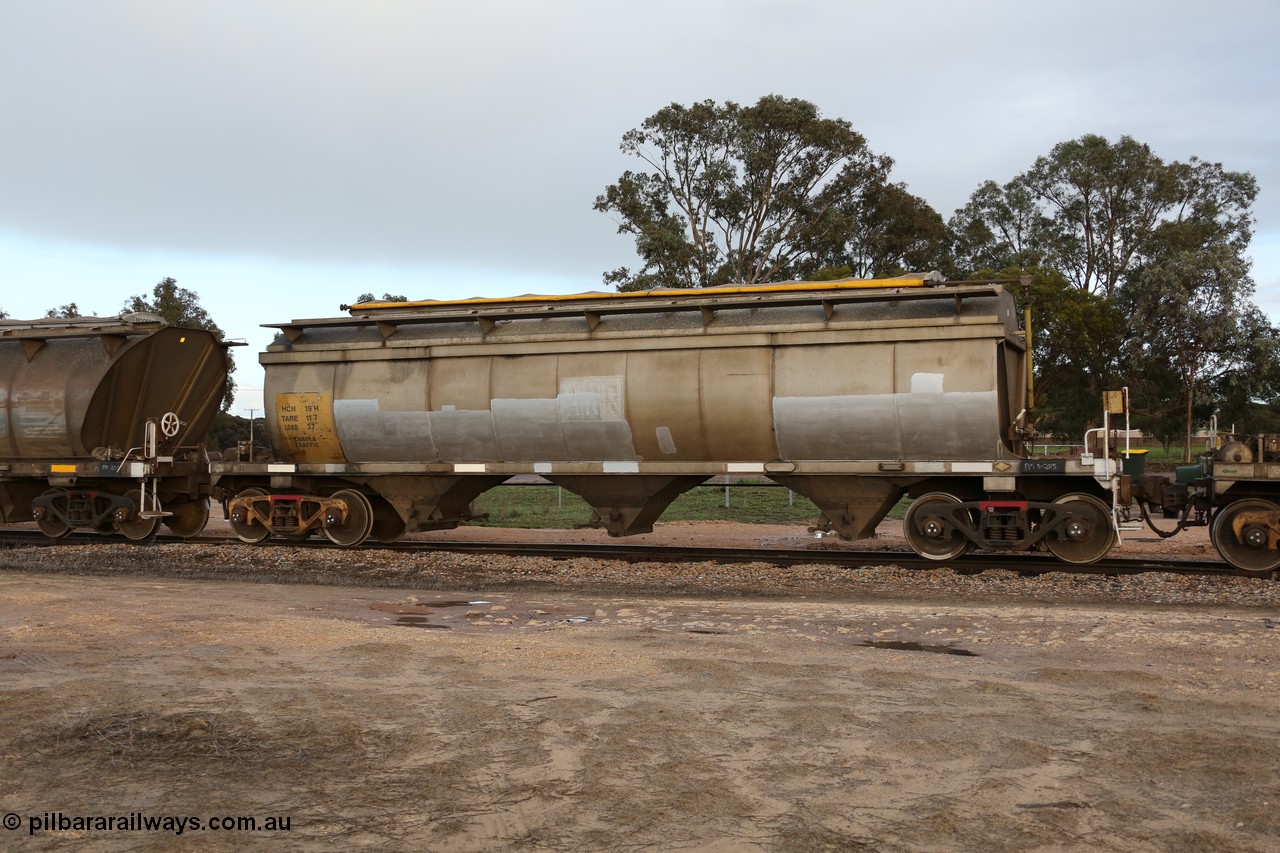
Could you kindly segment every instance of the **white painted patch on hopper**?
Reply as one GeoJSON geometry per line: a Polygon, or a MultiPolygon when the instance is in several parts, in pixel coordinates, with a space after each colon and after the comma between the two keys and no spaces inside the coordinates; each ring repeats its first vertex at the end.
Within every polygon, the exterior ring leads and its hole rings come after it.
{"type": "Polygon", "coordinates": [[[780,458],[815,460],[877,459],[934,460],[983,458],[999,451],[999,401],[997,391],[953,392],[944,391],[944,374],[918,373],[911,376],[911,393],[860,394],[801,397],[776,397],[773,401],[774,424],[780,458]]]}
{"type": "Polygon", "coordinates": [[[655,433],[659,448],[664,454],[675,454],[677,450],[670,428],[665,426],[656,427],[655,433]]]}
{"type": "Polygon", "coordinates": [[[592,383],[606,389],[606,394],[582,390],[568,391],[553,398],[501,398],[490,400],[490,410],[460,410],[449,404],[436,411],[383,412],[377,399],[338,400],[334,402],[335,425],[346,457],[353,462],[456,462],[497,462],[634,460],[638,459],[628,423],[609,414],[622,412],[621,387],[610,389],[609,377],[592,377],[592,383]]]}
{"type": "Polygon", "coordinates": [[[625,412],[624,377],[620,375],[602,376],[568,377],[560,380],[558,397],[562,399],[569,395],[590,395],[596,402],[597,407],[593,419],[619,421],[625,421],[625,412]]]}
{"type": "Polygon", "coordinates": [[[911,378],[911,394],[944,394],[944,375],[935,373],[914,373],[911,378]]]}

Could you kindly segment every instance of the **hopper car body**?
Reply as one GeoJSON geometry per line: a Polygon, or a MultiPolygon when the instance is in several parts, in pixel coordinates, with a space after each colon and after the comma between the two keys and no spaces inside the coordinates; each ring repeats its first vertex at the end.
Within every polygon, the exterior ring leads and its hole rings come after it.
{"type": "Polygon", "coordinates": [[[225,346],[206,330],[171,327],[154,314],[136,313],[117,317],[0,321],[0,514],[6,522],[35,520],[47,535],[57,538],[79,527],[141,539],[151,536],[162,521],[184,537],[200,532],[207,521],[210,484],[207,456],[200,442],[220,406],[227,378],[225,346]]]}
{"type": "Polygon", "coordinates": [[[924,278],[877,281],[805,282],[699,290],[356,305],[348,316],[281,323],[276,341],[261,356],[273,462],[214,462],[211,472],[242,540],[321,533],[342,546],[459,524],[478,495],[515,475],[536,474],[581,496],[594,510],[592,521],[616,536],[647,532],[673,498],[714,476],[764,477],[813,500],[827,526],[846,539],[864,538],[905,494],[915,498],[906,517],[907,538],[918,552],[947,560],[972,546],[1048,550],[1071,563],[1096,561],[1114,543],[1113,493],[1121,481],[1115,459],[1034,458],[1025,451],[1025,344],[1011,295],[1000,284],[948,284],[924,278]]]}

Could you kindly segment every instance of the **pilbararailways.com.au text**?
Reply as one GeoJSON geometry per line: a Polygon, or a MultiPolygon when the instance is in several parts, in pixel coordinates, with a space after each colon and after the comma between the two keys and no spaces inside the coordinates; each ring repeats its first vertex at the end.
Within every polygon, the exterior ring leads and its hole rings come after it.
{"type": "Polygon", "coordinates": [[[113,815],[91,815],[48,812],[23,816],[10,812],[3,817],[3,829],[16,830],[25,824],[28,836],[46,832],[162,832],[179,836],[186,832],[291,831],[291,816],[252,816],[218,815],[206,817],[163,815],[153,815],[137,812],[113,815]]]}

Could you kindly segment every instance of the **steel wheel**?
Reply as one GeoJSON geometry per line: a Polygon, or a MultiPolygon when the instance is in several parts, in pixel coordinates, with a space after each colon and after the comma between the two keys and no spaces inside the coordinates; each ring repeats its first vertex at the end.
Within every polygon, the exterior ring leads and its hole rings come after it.
{"type": "Polygon", "coordinates": [[[1075,564],[1089,564],[1101,559],[1114,546],[1116,536],[1109,507],[1096,497],[1084,494],[1068,494],[1057,499],[1053,502],[1071,513],[1072,517],[1067,522],[1061,533],[1050,533],[1044,541],[1052,554],[1064,562],[1075,564]]]}
{"type": "Polygon", "coordinates": [[[955,528],[953,507],[961,502],[957,497],[944,493],[930,493],[917,498],[908,508],[904,520],[904,533],[908,543],[917,554],[931,560],[942,561],[953,559],[963,554],[969,547],[970,541],[955,528]]]}
{"type": "Polygon", "coordinates": [[[339,490],[332,495],[331,499],[343,501],[347,507],[347,520],[340,524],[333,523],[326,525],[323,529],[325,536],[336,545],[350,547],[361,544],[369,537],[373,526],[373,509],[368,499],[362,494],[353,490],[339,490]]]}
{"type": "MultiPolygon", "coordinates": [[[[143,493],[137,488],[126,493],[124,497],[130,501],[132,505],[129,518],[122,520],[117,519],[115,523],[116,528],[126,537],[135,541],[145,540],[156,534],[160,524],[160,517],[143,518],[139,514],[143,509],[143,493]]],[[[160,509],[157,502],[156,509],[160,509]]]]}
{"type": "Polygon", "coordinates": [[[1211,528],[1211,539],[1218,552],[1227,563],[1240,570],[1260,574],[1266,574],[1280,567],[1280,550],[1273,550],[1268,547],[1271,537],[1268,527],[1253,520],[1241,519],[1241,515],[1257,513],[1278,513],[1280,509],[1274,502],[1260,499],[1248,499],[1233,502],[1218,510],[1211,528]],[[1237,534],[1236,525],[1237,519],[1243,521],[1237,534]]]}
{"type": "MultiPolygon", "coordinates": [[[[70,524],[52,515],[46,510],[44,515],[36,519],[37,526],[47,536],[54,539],[65,537],[72,529],[70,524]]],[[[65,494],[63,490],[54,488],[44,492],[41,497],[57,497],[65,494]]]]}
{"type": "MultiPolygon", "coordinates": [[[[264,541],[271,535],[270,529],[258,522],[256,518],[248,517],[243,520],[237,520],[234,511],[228,521],[239,539],[245,543],[254,544],[264,541]]],[[[269,492],[260,488],[254,487],[243,490],[236,495],[237,498],[259,497],[266,496],[269,492]]]]}
{"type": "Polygon", "coordinates": [[[202,532],[207,524],[210,513],[208,499],[198,499],[179,502],[169,505],[168,510],[173,514],[165,519],[165,524],[172,532],[181,537],[188,538],[195,536],[202,532]]]}

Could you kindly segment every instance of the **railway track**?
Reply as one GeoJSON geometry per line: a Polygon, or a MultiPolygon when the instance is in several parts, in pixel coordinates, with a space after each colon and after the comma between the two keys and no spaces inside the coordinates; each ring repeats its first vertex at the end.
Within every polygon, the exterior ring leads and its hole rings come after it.
{"type": "MultiPolygon", "coordinates": [[[[1217,560],[1159,559],[1148,557],[1110,557],[1088,565],[1066,564],[1048,555],[1019,552],[970,553],[945,561],[932,561],[909,551],[720,547],[660,546],[624,543],[597,544],[530,542],[474,542],[402,541],[385,544],[370,543],[363,548],[409,553],[443,552],[570,559],[578,558],[632,562],[669,562],[765,563],[778,566],[826,564],[847,567],[891,565],[923,569],[948,567],[962,574],[974,574],[988,570],[1008,570],[1028,577],[1056,572],[1103,575],[1130,575],[1152,572],[1225,576],[1253,576],[1217,560]]],[[[12,528],[0,531],[0,547],[29,547],[107,543],[138,547],[163,544],[244,545],[234,537],[207,535],[189,538],[160,535],[138,542],[86,533],[74,533],[55,541],[35,530],[12,528]]],[[[334,548],[328,541],[317,538],[299,542],[280,539],[269,539],[256,547],[334,548]]]]}

